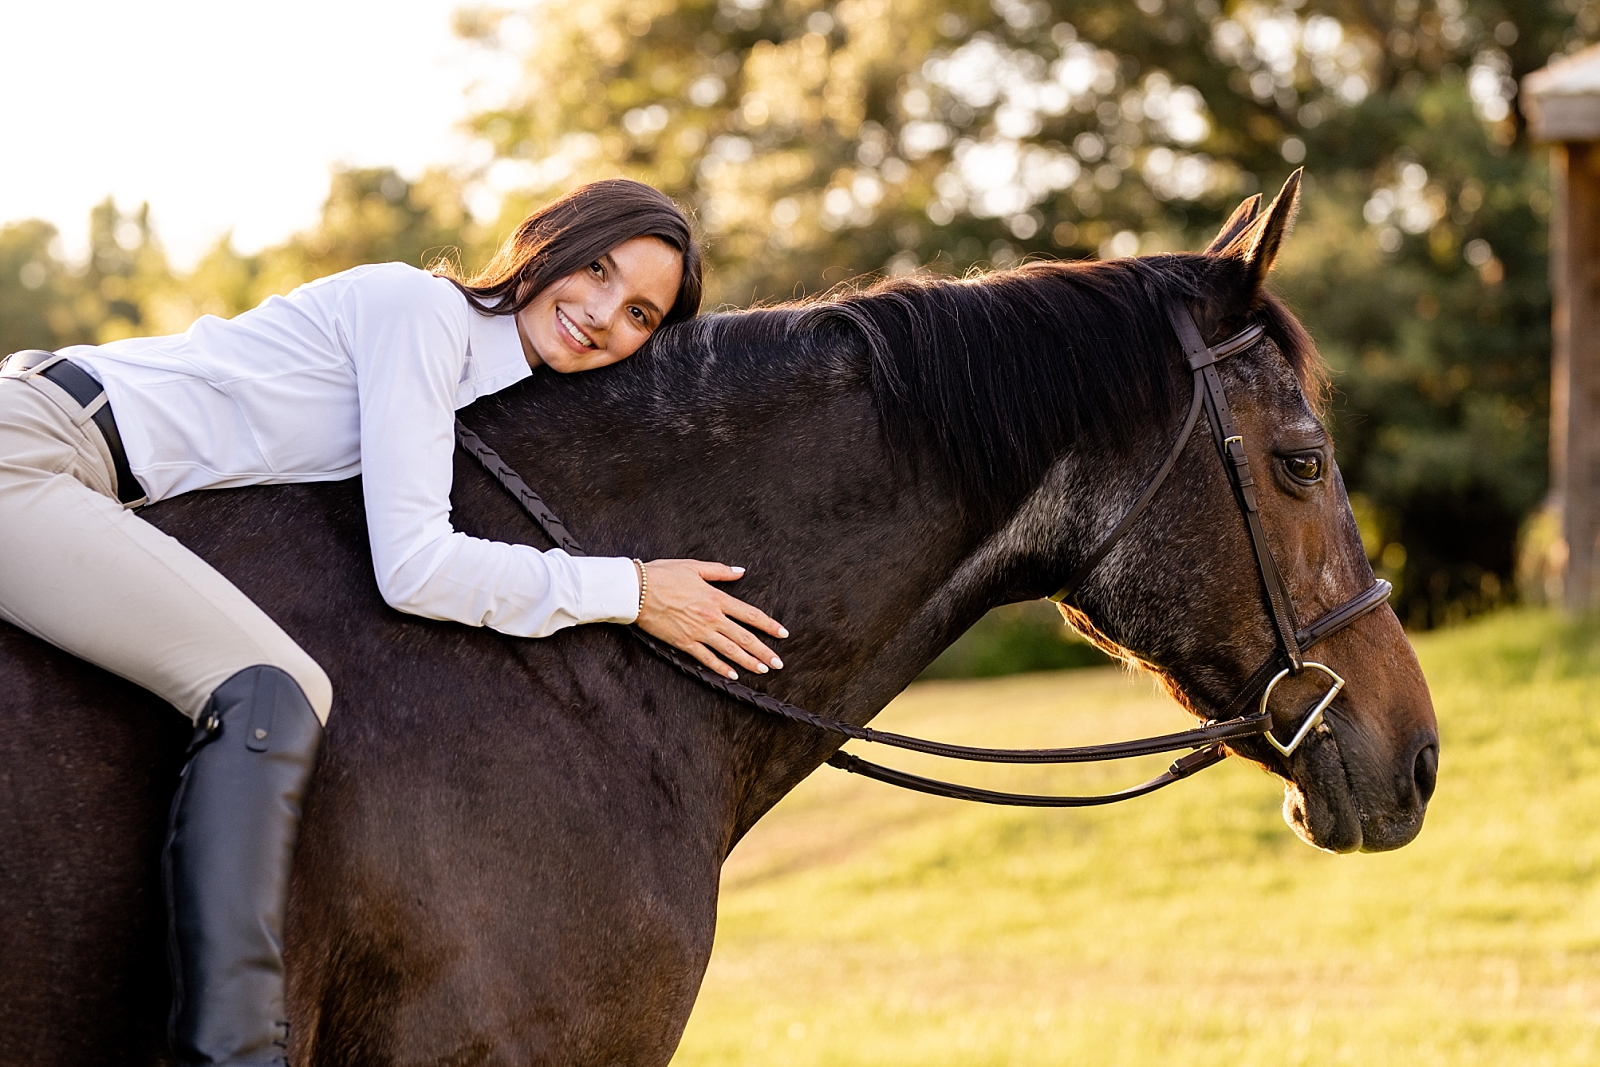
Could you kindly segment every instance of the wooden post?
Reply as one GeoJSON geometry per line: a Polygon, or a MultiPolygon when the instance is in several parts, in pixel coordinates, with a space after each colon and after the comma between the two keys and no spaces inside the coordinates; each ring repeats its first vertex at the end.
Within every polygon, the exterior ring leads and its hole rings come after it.
{"type": "Polygon", "coordinates": [[[1569,611],[1586,612],[1600,607],[1600,401],[1600,47],[1594,47],[1555,62],[1523,80],[1523,107],[1534,137],[1552,143],[1551,281],[1553,301],[1551,437],[1551,504],[1558,510],[1564,551],[1555,554],[1565,559],[1562,602],[1569,611]]]}

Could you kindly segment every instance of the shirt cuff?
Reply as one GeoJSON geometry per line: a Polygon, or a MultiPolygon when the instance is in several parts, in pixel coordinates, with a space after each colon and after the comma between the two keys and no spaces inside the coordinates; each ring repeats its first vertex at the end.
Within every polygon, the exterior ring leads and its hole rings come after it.
{"type": "Polygon", "coordinates": [[[573,557],[572,562],[581,583],[579,623],[605,622],[630,624],[636,620],[638,614],[640,587],[637,570],[631,559],[620,557],[573,557]]]}

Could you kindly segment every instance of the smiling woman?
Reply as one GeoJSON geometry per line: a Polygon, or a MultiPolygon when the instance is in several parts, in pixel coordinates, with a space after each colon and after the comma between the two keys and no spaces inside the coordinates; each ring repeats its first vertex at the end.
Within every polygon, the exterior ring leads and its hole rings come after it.
{"type": "Polygon", "coordinates": [[[664,308],[671,308],[682,274],[681,253],[655,237],[634,237],[577,272],[546,288],[516,316],[524,351],[531,365],[542,363],[561,373],[592,369],[615,363],[636,351],[665,318],[664,308]]]}
{"type": "Polygon", "coordinates": [[[700,259],[685,216],[665,195],[637,182],[614,180],[585,186],[530,216],[482,274],[468,281],[395,263],[359,266],[273,298],[230,321],[204,316],[182,335],[15,354],[0,371],[0,541],[53,546],[50,564],[0,571],[0,618],[157,694],[193,720],[197,728],[172,812],[165,859],[175,991],[171,1030],[174,1051],[183,1063],[281,1063],[287,1045],[281,952],[284,903],[303,797],[334,699],[323,669],[247,596],[197,555],[132,512],[133,508],[200,489],[361,478],[372,564],[384,601],[402,612],[533,638],[586,622],[635,623],[728,676],[783,666],[747,626],[787,637],[775,620],[707,583],[736,580],[743,569],[703,561],[585,558],[466,536],[450,524],[455,411],[527,379],[541,364],[562,373],[600,368],[632,356],[659,326],[696,315],[701,297],[700,259]]]}
{"type": "Polygon", "coordinates": [[[702,294],[700,254],[682,214],[667,196],[633,181],[611,180],[592,183],[529,216],[480,273],[463,279],[447,259],[435,265],[434,272],[455,282],[475,310],[487,315],[515,315],[526,358],[533,365],[545,364],[562,373],[603,367],[631,355],[658,326],[694,316],[702,294]]]}

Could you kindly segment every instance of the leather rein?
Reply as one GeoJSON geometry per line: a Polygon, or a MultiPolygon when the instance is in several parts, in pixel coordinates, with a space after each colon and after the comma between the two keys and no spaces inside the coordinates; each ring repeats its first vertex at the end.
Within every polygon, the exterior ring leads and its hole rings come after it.
{"type": "MultiPolygon", "coordinates": [[[[1148,507],[1183,453],[1203,409],[1247,526],[1272,619],[1277,647],[1215,720],[1186,731],[1108,744],[1050,749],[996,749],[949,744],[861,726],[818,715],[721,676],[634,625],[626,629],[656,656],[705,686],[763,712],[849,739],[954,759],[1006,764],[1061,764],[1099,762],[1188,750],[1161,774],[1141,784],[1109,794],[1086,796],[1040,795],[1000,792],[927,778],[872,763],[840,750],[826,761],[830,766],[890,784],[933,795],[992,804],[1037,807],[1090,807],[1146,795],[1224,760],[1227,741],[1260,736],[1287,757],[1320,722],[1345,681],[1323,664],[1305,660],[1302,653],[1385,603],[1392,587],[1383,579],[1302,629],[1297,626],[1290,596],[1270,549],[1261,521],[1248,460],[1214,364],[1255,345],[1266,331],[1256,323],[1214,346],[1206,346],[1187,308],[1170,300],[1164,307],[1193,375],[1193,395],[1187,416],[1167,456],[1130,509],[1050,600],[1066,603],[1148,507]],[[1305,717],[1288,743],[1278,742],[1268,701],[1279,680],[1307,668],[1321,670],[1333,684],[1305,717]],[[1245,710],[1260,693],[1259,708],[1246,714],[1245,710]]],[[[587,555],[560,520],[500,456],[458,419],[455,426],[458,445],[496,479],[557,546],[574,556],[587,555]]]]}

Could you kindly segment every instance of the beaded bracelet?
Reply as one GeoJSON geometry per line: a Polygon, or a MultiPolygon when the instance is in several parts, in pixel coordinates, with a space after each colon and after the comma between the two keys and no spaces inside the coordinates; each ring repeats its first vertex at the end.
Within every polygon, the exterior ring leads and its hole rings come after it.
{"type": "Polygon", "coordinates": [[[637,570],[640,582],[640,592],[637,613],[642,613],[648,588],[648,574],[644,563],[636,558],[632,560],[637,570]]]}

